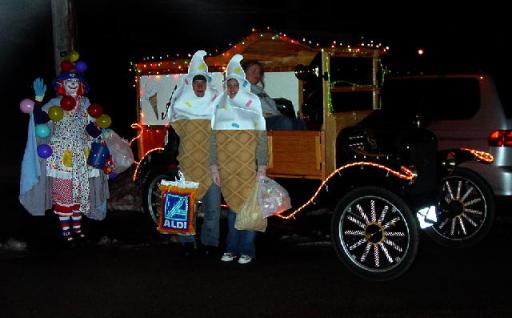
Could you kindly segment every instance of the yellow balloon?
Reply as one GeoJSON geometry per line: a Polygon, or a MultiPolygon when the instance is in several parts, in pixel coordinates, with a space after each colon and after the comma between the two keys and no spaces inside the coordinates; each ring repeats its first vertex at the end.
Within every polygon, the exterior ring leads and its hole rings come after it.
{"type": "Polygon", "coordinates": [[[107,128],[111,125],[112,121],[110,116],[106,114],[103,114],[97,118],[96,121],[97,126],[101,128],[107,128]]]}
{"type": "Polygon", "coordinates": [[[59,106],[53,106],[48,109],[48,114],[51,120],[55,122],[57,122],[61,120],[63,118],[64,114],[62,108],[59,106]]]}
{"type": "Polygon", "coordinates": [[[79,53],[77,51],[73,51],[69,54],[69,58],[70,62],[74,62],[73,63],[79,59],[79,53]]]}

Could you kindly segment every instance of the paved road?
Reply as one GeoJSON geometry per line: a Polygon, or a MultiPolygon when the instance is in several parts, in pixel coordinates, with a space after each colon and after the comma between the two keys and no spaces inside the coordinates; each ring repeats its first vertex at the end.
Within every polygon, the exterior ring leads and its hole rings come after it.
{"type": "Polygon", "coordinates": [[[498,222],[489,238],[482,244],[471,249],[453,250],[439,247],[424,236],[417,260],[410,271],[404,276],[392,282],[375,283],[362,280],[350,274],[338,261],[329,243],[320,234],[313,236],[281,237],[277,235],[260,235],[257,242],[258,256],[254,263],[246,266],[235,264],[221,264],[217,258],[183,258],[178,244],[154,234],[141,214],[130,212],[115,212],[103,223],[87,223],[92,242],[84,248],[62,249],[56,243],[51,218],[42,218],[32,225],[34,229],[43,225],[42,230],[32,235],[29,241],[29,250],[21,253],[7,252],[0,254],[0,317],[285,317],[512,317],[512,304],[509,299],[512,280],[509,263],[505,258],[509,251],[512,233],[507,222],[498,222]],[[105,233],[118,242],[99,241],[105,233]]]}
{"type": "Polygon", "coordinates": [[[218,258],[184,258],[178,244],[155,233],[153,225],[139,212],[118,211],[110,213],[104,222],[85,222],[84,227],[90,238],[89,244],[83,248],[65,249],[59,245],[58,224],[53,216],[38,218],[30,217],[21,212],[16,200],[17,187],[3,184],[4,208],[0,213],[0,244],[5,245],[9,237],[21,238],[28,243],[28,248],[20,253],[0,248],[0,317],[275,317],[512,317],[512,303],[509,298],[512,284],[511,266],[507,258],[512,240],[511,222],[498,221],[487,240],[473,248],[456,250],[440,247],[423,235],[417,259],[409,272],[395,281],[383,283],[368,282],[354,276],[338,262],[325,231],[298,231],[303,235],[285,236],[291,233],[272,228],[270,233],[258,236],[257,245],[258,255],[254,263],[246,266],[219,263],[218,258]]]}

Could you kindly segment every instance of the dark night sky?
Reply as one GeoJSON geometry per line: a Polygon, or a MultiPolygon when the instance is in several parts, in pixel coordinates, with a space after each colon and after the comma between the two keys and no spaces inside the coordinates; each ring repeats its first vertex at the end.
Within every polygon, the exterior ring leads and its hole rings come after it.
{"type": "MultiPolygon", "coordinates": [[[[115,1],[93,0],[76,0],[78,32],[78,45],[81,56],[88,64],[87,78],[91,86],[90,99],[102,104],[113,117],[113,128],[128,139],[134,132],[128,127],[135,119],[135,93],[132,87],[133,77],[128,70],[130,61],[140,60],[143,56],[177,53],[192,53],[198,49],[226,49],[229,43],[235,43],[250,32],[251,27],[262,28],[269,26],[274,30],[312,39],[346,40],[372,39],[381,40],[392,48],[387,62],[396,68],[424,65],[427,61],[418,61],[414,51],[421,46],[427,51],[424,59],[440,67],[462,65],[470,70],[478,69],[509,74],[510,64],[506,55],[510,38],[508,11],[490,3],[471,5],[468,1],[455,3],[424,1],[389,5],[387,0],[375,5],[365,2],[287,0],[283,1],[177,0],[115,1]],[[343,8],[337,10],[335,3],[343,8]]],[[[48,84],[53,77],[51,15],[50,0],[0,0],[0,85],[3,98],[4,120],[4,136],[8,136],[5,146],[9,152],[1,160],[12,165],[20,160],[25,141],[27,118],[18,109],[20,99],[32,96],[31,81],[37,76],[43,76],[48,84]]]]}

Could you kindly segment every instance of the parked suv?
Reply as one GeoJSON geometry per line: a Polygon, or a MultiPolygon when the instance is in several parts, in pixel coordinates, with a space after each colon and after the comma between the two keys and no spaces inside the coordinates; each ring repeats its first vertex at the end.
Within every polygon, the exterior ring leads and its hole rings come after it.
{"type": "Polygon", "coordinates": [[[508,117],[499,98],[495,84],[489,76],[477,74],[437,75],[391,77],[386,79],[381,92],[381,108],[400,117],[407,116],[425,126],[436,134],[440,149],[464,147],[486,151],[494,155],[494,164],[484,165],[469,161],[458,168],[458,172],[444,179],[443,192],[445,196],[441,201],[443,208],[438,211],[438,221],[429,232],[443,244],[453,246],[467,246],[481,240],[489,231],[494,219],[497,198],[509,199],[512,195],[512,119],[508,117]],[[467,200],[476,193],[478,197],[467,200]]]}

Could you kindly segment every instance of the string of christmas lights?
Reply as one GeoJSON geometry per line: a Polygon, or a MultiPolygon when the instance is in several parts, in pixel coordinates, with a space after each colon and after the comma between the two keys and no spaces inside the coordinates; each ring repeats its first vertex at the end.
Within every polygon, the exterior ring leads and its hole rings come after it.
{"type": "MultiPolygon", "coordinates": [[[[252,33],[236,44],[229,43],[229,47],[219,56],[223,57],[222,61],[216,61],[209,66],[213,69],[223,70],[228,60],[235,54],[243,52],[244,48],[250,45],[261,38],[269,38],[275,41],[282,41],[301,46],[308,49],[320,49],[327,50],[331,53],[336,53],[340,52],[348,54],[352,53],[354,56],[361,55],[371,55],[376,49],[381,53],[389,52],[389,47],[381,45],[383,43],[376,43],[372,40],[367,43],[362,42],[356,46],[345,44],[341,41],[331,41],[329,45],[321,46],[320,42],[309,40],[303,37],[301,41],[290,37],[285,33],[278,33],[272,32],[269,27],[264,31],[258,31],[253,27],[252,33]]],[[[136,81],[138,81],[137,77],[141,75],[157,75],[175,72],[184,72],[187,70],[189,59],[192,55],[189,52],[184,58],[180,58],[180,54],[175,54],[176,58],[174,61],[170,59],[172,55],[168,54],[157,56],[152,55],[143,58],[141,63],[129,62],[130,66],[129,71],[136,73],[136,81]]],[[[218,48],[214,52],[219,53],[218,48]]]]}
{"type": "Polygon", "coordinates": [[[487,152],[477,150],[468,148],[461,147],[460,150],[468,152],[472,154],[473,156],[482,161],[489,164],[495,161],[493,155],[487,152]]]}
{"type": "Polygon", "coordinates": [[[324,187],[331,178],[338,174],[343,170],[357,166],[363,167],[367,166],[379,169],[386,171],[387,174],[392,175],[400,179],[408,181],[413,182],[416,176],[412,171],[407,168],[402,166],[400,171],[394,170],[384,165],[371,162],[356,162],[347,164],[340,167],[333,172],[325,179],[323,181],[314,194],[309,200],[300,207],[286,215],[283,216],[284,212],[276,215],[278,217],[285,220],[288,220],[295,217],[296,214],[302,211],[314,202],[324,187]]]}

